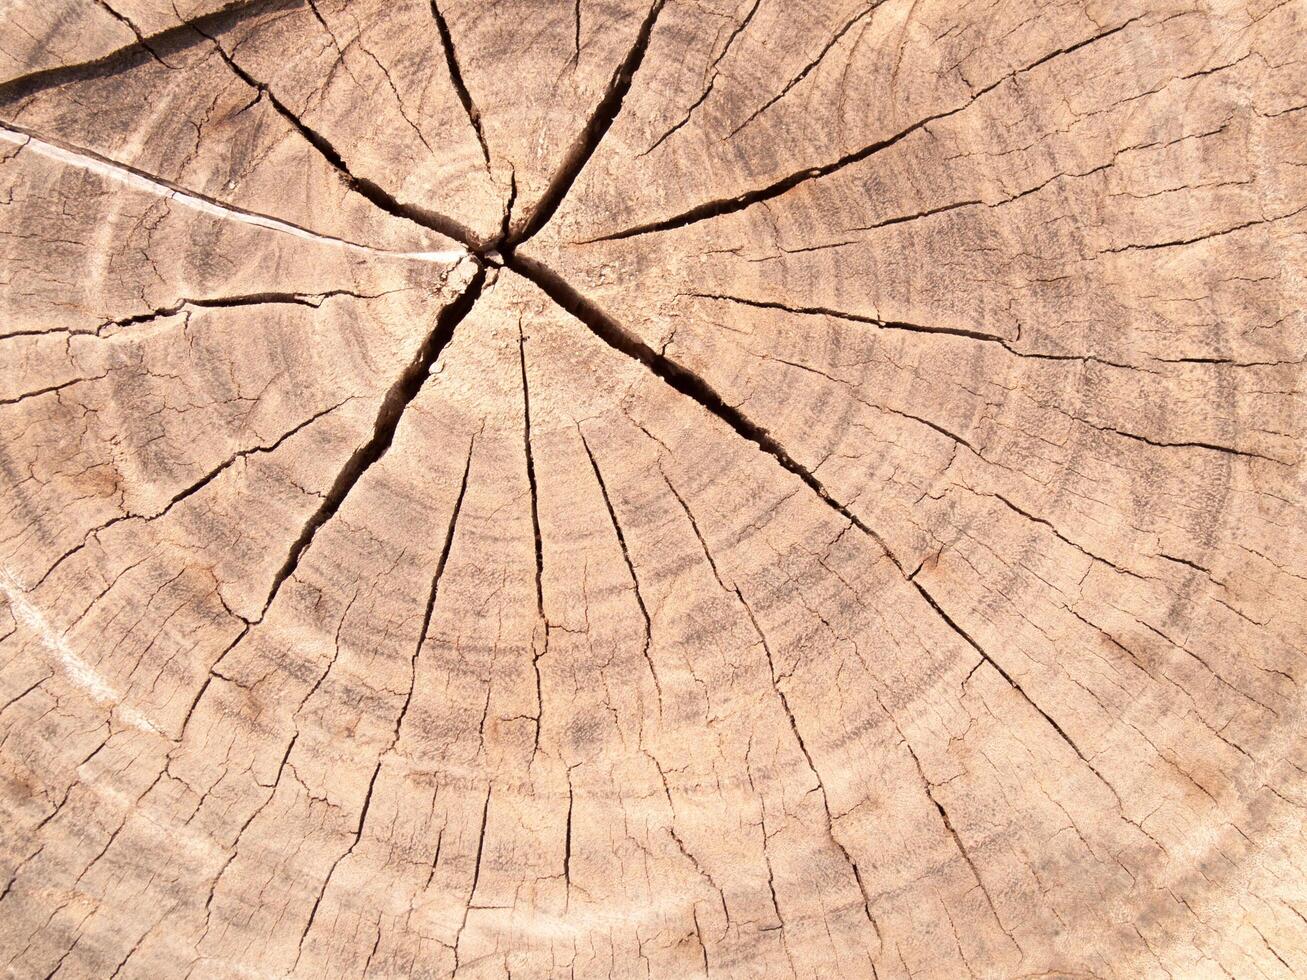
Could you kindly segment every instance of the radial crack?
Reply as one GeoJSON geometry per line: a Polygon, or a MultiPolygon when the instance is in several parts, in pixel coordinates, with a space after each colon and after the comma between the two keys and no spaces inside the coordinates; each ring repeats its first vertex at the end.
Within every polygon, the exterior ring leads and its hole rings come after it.
{"type": "Polygon", "coordinates": [[[1110,426],[1093,422],[1080,417],[1079,421],[1097,430],[1114,434],[1158,448],[1201,449],[1230,456],[1257,459],[1287,467],[1295,466],[1295,462],[1286,460],[1251,450],[1245,450],[1219,444],[1202,441],[1175,441],[1159,440],[1110,426]]]}
{"type": "Polygon", "coordinates": [[[274,578],[263,608],[265,614],[284,583],[294,572],[318,530],[334,515],[350,492],[370,467],[381,459],[389,448],[404,411],[417,395],[436,361],[452,337],[455,327],[470,311],[481,291],[485,278],[484,269],[478,266],[477,272],[461,295],[440,313],[433,328],[410,363],[391,386],[379,407],[372,436],[344,464],[320,505],[306,522],[301,533],[291,545],[287,558],[274,578]]]}
{"type": "Polygon", "coordinates": [[[504,257],[509,268],[529,278],[566,311],[582,322],[600,339],[616,350],[638,361],[672,388],[685,395],[724,422],[739,435],[756,445],[791,473],[797,476],[831,508],[875,540],[898,567],[904,569],[879,534],[832,496],[815,474],[797,462],[767,430],[730,404],[703,378],[664,354],[656,351],[541,262],[513,253],[504,257]]]}
{"type": "Polygon", "coordinates": [[[339,150],[321,133],[310,127],[276,95],[268,84],[255,78],[232,57],[214,35],[208,34],[197,27],[212,43],[226,65],[241,81],[265,95],[276,112],[336,170],[349,188],[359,194],[381,210],[395,217],[409,221],[458,241],[470,249],[481,248],[485,243],[470,229],[453,219],[420,206],[400,201],[374,181],[352,173],[339,150]]]}
{"type": "Polygon", "coordinates": [[[660,713],[662,704],[662,688],[660,679],[651,654],[652,632],[651,618],[643,598],[634,564],[631,558],[625,536],[617,517],[605,482],[594,455],[578,424],[578,433],[591,465],[631,579],[635,596],[643,621],[644,634],[643,645],[643,655],[653,679],[658,698],[660,713]]]}
{"type": "Polygon", "coordinates": [[[17,395],[0,399],[0,406],[16,404],[25,400],[60,391],[77,384],[93,381],[102,380],[106,375],[101,375],[78,377],[67,381],[23,392],[17,395]]]}
{"type": "Polygon", "coordinates": [[[975,862],[954,825],[946,809],[935,796],[931,785],[926,783],[926,793],[935,807],[946,830],[949,834],[958,852],[968,866],[977,885],[984,896],[991,913],[1002,929],[1003,922],[999,915],[991,894],[983,879],[975,862]]]}
{"type": "Polygon", "coordinates": [[[349,295],[363,299],[379,298],[387,293],[363,295],[341,288],[319,293],[295,293],[267,292],[216,297],[184,298],[169,306],[106,321],[93,332],[85,332],[86,336],[103,336],[110,328],[138,325],[173,316],[189,308],[228,308],[267,305],[297,305],[319,310],[326,299],[341,295],[349,295]]]}
{"type": "Polygon", "coordinates": [[[784,96],[812,72],[824,59],[830,51],[860,20],[872,14],[884,0],[876,0],[849,18],[823,47],[816,57],[812,60],[775,95],[761,106],[727,135],[727,139],[733,138],[784,96]]]}
{"type": "MultiPolygon", "coordinates": [[[[739,587],[735,586],[733,591],[744,610],[765,652],[772,683],[795,740],[817,785],[825,816],[828,837],[840,853],[851,870],[860,893],[865,916],[879,940],[879,929],[871,912],[871,901],[858,865],[847,848],[836,836],[834,820],[826,788],[799,728],[793,711],[780,683],[781,678],[777,673],[773,654],[761,626],[739,587]]],[[[690,510],[681,502],[688,516],[690,510]]],[[[695,524],[696,536],[699,530],[695,524]]]]}
{"type": "Polygon", "coordinates": [[[1023,67],[1016,69],[993,82],[975,91],[961,105],[926,116],[895,134],[864,146],[831,162],[799,170],[762,187],[729,198],[706,201],[674,216],[638,225],[587,240],[591,242],[622,239],[648,233],[670,230],[740,211],[759,203],[775,198],[808,181],[828,176],[894,145],[933,122],[953,116],[963,111],[981,97],[1008,81],[1040,66],[1057,57],[1071,53],[1114,34],[1140,19],[1138,15],[1115,27],[1100,32],[1075,44],[1053,51],[1023,67]]]}
{"type": "Polygon", "coordinates": [[[620,112],[624,99],[643,60],[653,29],[666,0],[653,0],[631,48],[610,79],[605,95],[596,106],[586,125],[566,153],[560,165],[519,231],[513,236],[512,245],[518,245],[534,236],[550,219],[594,153],[620,112]]]}
{"type": "Polygon", "coordinates": [[[450,31],[436,0],[431,0],[430,7],[439,34],[450,79],[461,104],[473,129],[482,152],[485,165],[488,172],[491,165],[491,156],[482,126],[480,113],[463,78],[450,31]]]}
{"type": "Polygon", "coordinates": [[[823,316],[870,325],[878,328],[920,333],[940,334],[1008,345],[1007,339],[1000,335],[971,329],[926,325],[899,321],[889,321],[874,317],[846,312],[822,306],[796,306],[774,301],[760,300],[728,294],[693,292],[688,292],[681,295],[702,299],[734,303],[762,309],[772,309],[800,315],[823,316]]]}
{"type": "Polygon", "coordinates": [[[761,4],[761,0],[754,0],[750,10],[731,32],[721,50],[709,68],[711,75],[701,95],[693,102],[680,119],[664,132],[645,150],[637,156],[642,157],[653,152],[668,139],[688,123],[695,112],[711,95],[720,74],[719,66],[722,60],[726,57],[735,41],[749,25],[761,4]]]}
{"type": "Polygon", "coordinates": [[[573,837],[574,792],[571,777],[570,767],[567,771],[568,789],[568,806],[566,818],[563,863],[563,873],[566,891],[565,904],[565,912],[570,906],[571,884],[570,873],[573,837]]]}
{"type": "MultiPolygon", "coordinates": [[[[525,338],[519,320],[519,352],[523,398],[523,432],[526,472],[530,492],[531,514],[534,539],[535,561],[535,583],[537,603],[537,613],[539,620],[546,623],[543,606],[543,544],[539,518],[538,491],[532,446],[529,386],[525,358],[525,338]]],[[[537,656],[537,687],[539,681],[537,656]]]]}
{"type": "Polygon", "coordinates": [[[1296,216],[1307,210],[1307,204],[1281,215],[1269,217],[1260,217],[1243,221],[1229,227],[1207,231],[1194,236],[1153,243],[1133,243],[1102,249],[1105,254],[1131,251],[1164,249],[1190,245],[1231,234],[1248,228],[1272,223],[1296,216]]]}
{"type": "Polygon", "coordinates": [[[911,582],[924,599],[950,629],[976,651],[1031,708],[1039,714],[1103,785],[1110,791],[1120,807],[1120,799],[1115,789],[1056,720],[1034,701],[1011,675],[981,647],[979,643],[947,614],[931,594],[914,578],[911,582]]]}
{"type": "Polygon", "coordinates": [[[459,964],[459,953],[458,948],[461,942],[461,937],[467,923],[467,919],[472,907],[480,877],[484,846],[488,822],[489,807],[493,790],[493,784],[487,786],[487,791],[482,813],[472,880],[467,901],[464,908],[461,921],[455,937],[454,948],[455,968],[453,973],[458,974],[459,964]]]}
{"type": "Polygon", "coordinates": [[[410,706],[416,685],[416,672],[419,655],[426,640],[433,616],[441,580],[445,571],[455,536],[458,521],[466,492],[477,437],[475,433],[470,439],[468,452],[460,487],[446,531],[445,538],[433,574],[429,594],[424,608],[423,619],[410,663],[410,685],[395,724],[393,736],[386,751],[392,750],[398,742],[402,725],[410,706]]]}
{"type": "Polygon", "coordinates": [[[775,301],[762,300],[730,294],[691,291],[677,295],[750,306],[761,309],[772,309],[805,316],[823,316],[855,323],[862,323],[879,329],[959,337],[999,345],[1012,355],[1026,359],[1094,363],[1108,367],[1156,374],[1160,373],[1142,365],[1110,360],[1093,354],[1067,354],[1022,350],[1015,346],[1015,341],[1001,334],[962,327],[941,326],[897,320],[884,320],[877,317],[849,312],[821,306],[797,306],[775,301]]]}
{"type": "Polygon", "coordinates": [[[238,461],[255,454],[265,454],[274,452],[287,440],[321,418],[335,411],[358,396],[349,396],[336,404],[315,413],[283,433],[270,443],[238,451],[186,487],[174,494],[163,508],[150,514],[134,513],[124,513],[101,524],[88,531],[81,542],[59,556],[34,585],[33,590],[37,588],[67,560],[82,550],[98,534],[123,521],[134,519],[156,520],[166,515],[174,506],[208,486],[238,461]]]}
{"type": "Polygon", "coordinates": [[[727,586],[721,577],[718,567],[689,505],[665,473],[661,472],[662,478],[684,513],[718,584],[725,592],[733,594],[745,613],[764,652],[771,682],[795,740],[819,789],[826,818],[828,835],[850,868],[860,892],[864,914],[879,942],[881,938],[880,930],[871,911],[871,898],[863,880],[860,868],[846,847],[835,835],[834,820],[824,784],[799,729],[794,713],[784,692],[769,643],[750,605],[737,585],[727,586]]]}

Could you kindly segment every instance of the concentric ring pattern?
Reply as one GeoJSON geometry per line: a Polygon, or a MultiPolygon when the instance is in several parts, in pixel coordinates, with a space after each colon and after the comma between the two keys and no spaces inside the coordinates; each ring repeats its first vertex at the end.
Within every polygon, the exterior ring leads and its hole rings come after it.
{"type": "Polygon", "coordinates": [[[1301,3],[853,0],[187,0],[19,0],[0,17],[0,960],[12,977],[959,977],[1285,977],[1307,973],[1304,422],[1307,237],[1307,24],[1301,3]]]}

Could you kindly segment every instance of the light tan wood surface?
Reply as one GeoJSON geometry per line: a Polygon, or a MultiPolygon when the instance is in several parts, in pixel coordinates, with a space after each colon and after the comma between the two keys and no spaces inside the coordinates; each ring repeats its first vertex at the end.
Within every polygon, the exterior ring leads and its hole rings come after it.
{"type": "Polygon", "coordinates": [[[1301,2],[1112,3],[790,0],[190,0],[13,0],[0,6],[0,963],[11,977],[1289,977],[1307,974],[1307,535],[1303,470],[1307,271],[1307,10],[1301,2]]]}

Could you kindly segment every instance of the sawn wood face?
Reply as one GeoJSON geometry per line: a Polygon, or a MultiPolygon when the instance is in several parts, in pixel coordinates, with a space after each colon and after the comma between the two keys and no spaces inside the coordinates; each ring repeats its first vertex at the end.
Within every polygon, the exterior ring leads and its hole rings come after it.
{"type": "Polygon", "coordinates": [[[1307,974],[1307,538],[1303,462],[1307,341],[1307,11],[1300,2],[1094,3],[790,0],[188,0],[13,0],[0,6],[0,963],[10,977],[1288,977],[1307,974]]]}

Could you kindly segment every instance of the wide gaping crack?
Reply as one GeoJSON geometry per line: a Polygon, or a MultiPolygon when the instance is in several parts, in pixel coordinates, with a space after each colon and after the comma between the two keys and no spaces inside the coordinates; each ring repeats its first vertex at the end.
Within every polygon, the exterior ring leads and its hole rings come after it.
{"type": "Polygon", "coordinates": [[[104,0],[95,0],[96,4],[129,29],[136,39],[137,43],[143,48],[162,65],[166,68],[173,69],[174,67],[161,57],[148,39],[130,17],[119,11],[104,0]]]}

